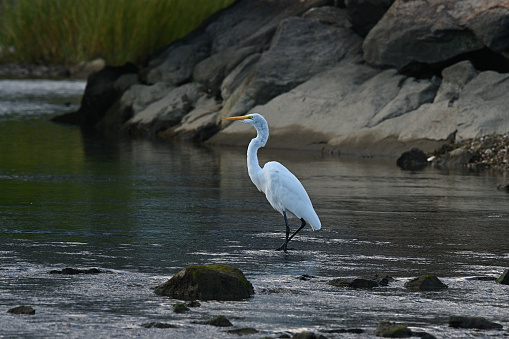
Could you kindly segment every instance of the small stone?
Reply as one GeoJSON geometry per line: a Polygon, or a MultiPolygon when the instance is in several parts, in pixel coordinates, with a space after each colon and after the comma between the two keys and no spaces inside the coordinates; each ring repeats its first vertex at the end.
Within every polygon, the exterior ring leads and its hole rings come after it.
{"type": "Polygon", "coordinates": [[[260,332],[253,328],[238,328],[240,329],[235,329],[229,330],[226,332],[230,334],[243,335],[249,335],[258,333],[260,332]]]}
{"type": "Polygon", "coordinates": [[[425,339],[436,339],[436,337],[426,332],[412,332],[412,336],[417,337],[419,337],[425,339]]]}
{"type": "Polygon", "coordinates": [[[509,285],[509,269],[506,269],[500,277],[496,279],[496,282],[502,284],[509,285]]]}
{"type": "Polygon", "coordinates": [[[7,311],[9,313],[14,314],[33,315],[35,314],[35,310],[30,306],[17,306],[19,307],[12,308],[7,311]]]}
{"type": "Polygon", "coordinates": [[[428,275],[422,275],[405,283],[404,286],[408,289],[414,291],[435,291],[449,288],[448,286],[441,282],[436,276],[428,275]]]}
{"type": "Polygon", "coordinates": [[[233,325],[224,315],[220,315],[215,317],[214,317],[205,323],[205,324],[219,327],[226,327],[233,326],[233,325]]]}
{"type": "Polygon", "coordinates": [[[494,322],[492,322],[483,317],[476,317],[454,316],[449,317],[449,326],[456,328],[471,328],[488,330],[497,329],[502,329],[503,327],[502,325],[494,322]]]}
{"type": "Polygon", "coordinates": [[[297,279],[305,281],[312,280],[310,279],[314,278],[316,277],[306,274],[302,274],[304,275],[299,276],[297,279]]]}
{"type": "Polygon", "coordinates": [[[191,310],[183,303],[174,303],[176,304],[172,305],[173,311],[175,313],[184,313],[191,310]]]}
{"type": "Polygon", "coordinates": [[[149,322],[151,323],[146,323],[141,325],[142,327],[147,328],[177,328],[180,326],[171,324],[158,322],[149,322]]]}
{"type": "Polygon", "coordinates": [[[312,332],[301,332],[299,333],[295,333],[292,337],[292,339],[326,339],[328,338],[320,334],[316,334],[312,332]]]}
{"type": "Polygon", "coordinates": [[[330,280],[328,284],[338,287],[362,288],[371,288],[378,287],[379,285],[378,281],[368,279],[358,278],[337,278],[337,279],[330,280]]]}
{"type": "Polygon", "coordinates": [[[191,307],[199,307],[201,306],[200,302],[199,302],[195,300],[189,302],[188,303],[187,301],[186,306],[191,307]]]}
{"type": "Polygon", "coordinates": [[[53,270],[48,273],[51,274],[61,274],[68,275],[87,274],[95,274],[104,273],[106,272],[97,268],[83,269],[77,269],[68,267],[61,270],[53,270]]]}
{"type": "Polygon", "coordinates": [[[378,323],[375,333],[376,336],[384,337],[399,338],[412,337],[412,331],[404,325],[400,325],[386,321],[378,323]]]}

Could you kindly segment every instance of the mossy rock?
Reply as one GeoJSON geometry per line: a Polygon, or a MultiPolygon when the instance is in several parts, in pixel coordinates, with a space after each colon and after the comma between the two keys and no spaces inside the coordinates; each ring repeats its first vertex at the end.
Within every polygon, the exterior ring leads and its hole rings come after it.
{"type": "Polygon", "coordinates": [[[384,337],[397,338],[403,338],[412,336],[412,331],[407,327],[403,325],[399,325],[388,321],[383,321],[378,324],[375,333],[376,336],[384,337]]]}
{"type": "Polygon", "coordinates": [[[184,313],[191,310],[183,303],[175,303],[172,307],[174,313],[184,313]]]}
{"type": "Polygon", "coordinates": [[[437,276],[427,275],[422,275],[405,283],[404,286],[408,289],[414,291],[434,291],[446,289],[449,287],[440,281],[437,276]]]}
{"type": "Polygon", "coordinates": [[[506,269],[500,277],[496,279],[496,281],[497,283],[509,285],[509,269],[506,269]]]}
{"type": "Polygon", "coordinates": [[[254,290],[251,284],[240,270],[226,265],[216,264],[214,265],[192,265],[182,270],[166,282],[155,289],[156,294],[182,300],[216,300],[229,301],[246,299],[254,294],[254,290]]]}
{"type": "Polygon", "coordinates": [[[338,287],[345,287],[365,289],[369,289],[380,286],[379,285],[378,281],[368,279],[360,278],[339,278],[329,281],[328,284],[330,285],[338,287]]]}
{"type": "Polygon", "coordinates": [[[220,315],[212,318],[208,321],[203,324],[205,324],[214,326],[219,327],[228,327],[233,326],[233,325],[228,318],[227,319],[224,315],[220,315]]]}
{"type": "Polygon", "coordinates": [[[503,325],[493,322],[492,322],[483,317],[476,317],[454,316],[449,317],[449,327],[460,328],[478,329],[487,330],[492,330],[494,329],[499,330],[503,329],[503,325]]]}

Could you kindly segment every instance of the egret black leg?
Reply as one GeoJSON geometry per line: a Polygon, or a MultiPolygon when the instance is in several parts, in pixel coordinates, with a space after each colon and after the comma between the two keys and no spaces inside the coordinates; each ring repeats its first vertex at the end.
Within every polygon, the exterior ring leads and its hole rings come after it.
{"type": "Polygon", "coordinates": [[[288,240],[289,241],[302,229],[303,229],[306,224],[305,220],[301,218],[301,222],[302,222],[300,227],[292,234],[288,240]]]}
{"type": "Polygon", "coordinates": [[[283,215],[285,220],[286,230],[286,238],[285,242],[276,250],[284,250],[284,252],[287,252],[287,245],[290,239],[289,236],[290,232],[290,228],[289,228],[287,216],[285,211],[283,211],[283,215]]]}
{"type": "Polygon", "coordinates": [[[302,222],[301,226],[289,237],[289,233],[290,231],[285,211],[283,214],[285,218],[286,228],[286,239],[285,243],[280,246],[277,250],[284,250],[286,253],[288,243],[300,230],[304,228],[306,224],[305,220],[301,218],[301,222],[302,222]]]}

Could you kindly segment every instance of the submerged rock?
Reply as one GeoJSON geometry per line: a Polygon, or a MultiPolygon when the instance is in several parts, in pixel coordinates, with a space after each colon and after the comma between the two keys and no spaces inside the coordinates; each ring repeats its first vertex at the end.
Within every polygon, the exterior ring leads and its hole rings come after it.
{"type": "Polygon", "coordinates": [[[320,334],[316,334],[312,332],[301,332],[299,333],[295,333],[292,337],[292,339],[326,339],[328,338],[320,334]]]}
{"type": "Polygon", "coordinates": [[[172,324],[157,322],[149,322],[151,323],[146,323],[141,325],[142,327],[147,328],[179,328],[180,326],[172,324]]]}
{"type": "Polygon", "coordinates": [[[228,327],[233,326],[233,325],[228,318],[227,319],[224,315],[220,315],[212,318],[208,321],[203,324],[205,324],[218,327],[228,327]]]}
{"type": "Polygon", "coordinates": [[[199,302],[195,300],[188,302],[186,304],[187,307],[199,307],[201,306],[200,302],[199,302]]]}
{"type": "Polygon", "coordinates": [[[494,322],[492,322],[483,317],[476,317],[454,316],[449,317],[449,326],[456,328],[471,328],[488,330],[497,329],[502,329],[503,327],[502,325],[494,322]]]}
{"type": "Polygon", "coordinates": [[[358,278],[338,278],[330,281],[327,283],[330,285],[338,287],[363,288],[371,288],[378,287],[379,285],[378,281],[368,279],[358,278]]]}
{"type": "Polygon", "coordinates": [[[226,332],[230,334],[243,335],[247,335],[259,333],[259,331],[253,328],[238,328],[240,329],[235,329],[229,330],[226,332]]]}
{"type": "Polygon", "coordinates": [[[81,269],[77,269],[68,267],[61,270],[52,270],[48,273],[51,274],[62,274],[67,275],[88,274],[93,274],[106,273],[106,271],[98,269],[99,268],[81,269]]]}
{"type": "Polygon", "coordinates": [[[192,265],[179,272],[165,283],[159,286],[155,290],[155,294],[183,300],[238,300],[246,299],[254,294],[254,290],[251,284],[240,270],[226,265],[192,265]]]}
{"type": "Polygon", "coordinates": [[[376,336],[385,337],[399,338],[410,337],[412,336],[412,331],[407,327],[403,325],[399,325],[391,322],[385,321],[381,321],[383,322],[378,323],[375,333],[376,336]]]}
{"type": "Polygon", "coordinates": [[[435,291],[449,288],[448,286],[440,281],[436,276],[428,275],[422,275],[405,283],[404,286],[408,289],[414,291],[435,291]]]}
{"type": "Polygon", "coordinates": [[[496,279],[496,282],[502,284],[509,285],[509,269],[506,269],[500,277],[496,279]]]}
{"type": "Polygon", "coordinates": [[[184,313],[191,310],[185,305],[187,304],[181,303],[175,303],[172,307],[174,313],[184,313]]]}
{"type": "Polygon", "coordinates": [[[33,315],[35,314],[35,310],[30,306],[17,306],[19,307],[12,308],[7,311],[8,313],[15,314],[29,315],[33,315]]]}
{"type": "Polygon", "coordinates": [[[354,328],[348,329],[340,328],[342,329],[333,329],[321,330],[321,332],[328,333],[347,333],[360,334],[365,333],[365,330],[361,329],[354,328]]]}

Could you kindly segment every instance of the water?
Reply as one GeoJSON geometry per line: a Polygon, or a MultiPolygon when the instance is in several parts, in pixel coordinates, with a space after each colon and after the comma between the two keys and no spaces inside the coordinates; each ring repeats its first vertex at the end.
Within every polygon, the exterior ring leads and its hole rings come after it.
{"type": "MultiPolygon", "coordinates": [[[[237,328],[252,327],[260,331],[251,338],[307,331],[319,332],[330,338],[372,337],[377,322],[387,320],[405,324],[415,331],[425,331],[439,337],[507,337],[509,287],[470,278],[479,276],[498,277],[509,265],[509,194],[495,189],[501,178],[495,175],[437,171],[404,172],[396,168],[394,159],[323,158],[318,154],[261,150],[261,162],[277,159],[288,167],[304,182],[324,227],[319,233],[306,228],[291,243],[289,254],[274,251],[284,240],[284,222],[247,177],[244,148],[209,148],[142,141],[114,140],[82,133],[79,128],[54,124],[48,118],[77,108],[84,82],[0,80],[0,309],[0,337],[194,337],[198,338],[237,337],[224,329],[196,323],[220,314],[227,316],[237,328]],[[177,301],[155,295],[152,289],[189,264],[223,263],[240,268],[255,287],[255,297],[241,302],[207,302],[185,314],[174,314],[170,306],[177,301]],[[336,277],[355,277],[389,274],[397,280],[386,287],[361,290],[334,287],[326,283],[336,277]],[[449,315],[483,316],[504,326],[502,331],[457,330],[447,327],[449,315]],[[406,281],[421,274],[435,274],[450,287],[444,292],[410,293],[403,286],[406,281]],[[68,267],[81,268],[99,267],[109,273],[71,276],[48,274],[52,270],[68,267]],[[14,316],[6,310],[19,305],[31,305],[36,311],[35,316],[14,316]],[[167,329],[143,328],[152,321],[181,326],[167,329]],[[363,334],[329,333],[337,329],[365,329],[363,334]],[[297,279],[304,273],[314,277],[309,280],[297,279]]],[[[292,229],[300,224],[293,219],[292,229]]]]}

